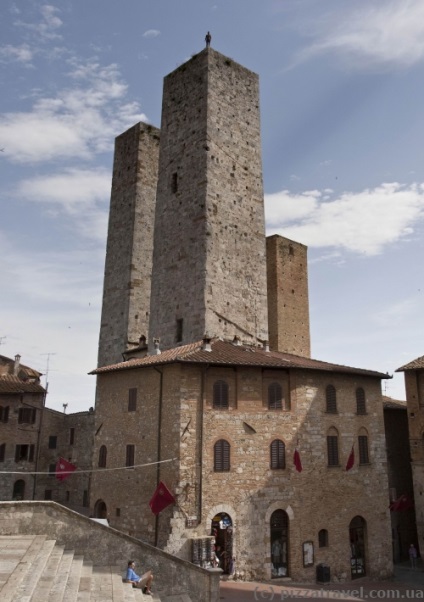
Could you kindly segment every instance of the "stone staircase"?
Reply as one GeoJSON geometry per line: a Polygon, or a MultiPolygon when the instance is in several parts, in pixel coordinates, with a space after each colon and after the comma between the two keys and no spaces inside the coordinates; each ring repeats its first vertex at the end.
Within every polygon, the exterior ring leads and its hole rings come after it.
{"type": "MultiPolygon", "coordinates": [[[[149,596],[143,595],[142,591],[121,580],[125,566],[95,566],[92,562],[84,561],[84,557],[76,554],[43,535],[13,535],[0,537],[0,602],[134,602],[138,601],[161,602],[157,595],[149,596]]],[[[185,596],[172,596],[165,599],[170,602],[185,602],[185,596]]]]}

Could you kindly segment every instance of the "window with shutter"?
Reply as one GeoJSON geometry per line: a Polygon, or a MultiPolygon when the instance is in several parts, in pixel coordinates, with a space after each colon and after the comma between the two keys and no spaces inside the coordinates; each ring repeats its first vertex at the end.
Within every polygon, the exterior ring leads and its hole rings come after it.
{"type": "Polygon", "coordinates": [[[365,393],[363,388],[357,388],[356,390],[356,394],[357,414],[360,415],[365,415],[366,413],[366,406],[365,393]]]}
{"type": "Polygon", "coordinates": [[[337,403],[336,390],[334,386],[329,384],[326,388],[326,412],[334,414],[337,413],[337,403]]]}
{"type": "Polygon", "coordinates": [[[282,398],[283,400],[282,388],[280,384],[276,382],[269,384],[268,391],[268,408],[271,410],[277,410],[282,409],[282,398]]]}
{"type": "Polygon", "coordinates": [[[31,424],[35,423],[36,415],[36,409],[34,408],[19,408],[18,415],[18,422],[20,423],[24,423],[31,424]]]}
{"type": "Polygon", "coordinates": [[[270,465],[271,469],[285,469],[285,445],[283,441],[279,440],[273,440],[270,446],[270,465]]]}
{"type": "Polygon", "coordinates": [[[227,441],[222,439],[216,442],[214,448],[214,471],[219,472],[230,471],[230,445],[227,441]]]}
{"type": "Polygon", "coordinates": [[[228,399],[229,395],[228,394],[229,390],[228,385],[224,380],[219,380],[214,383],[213,390],[213,409],[228,409],[228,399]]]}
{"type": "Polygon", "coordinates": [[[49,436],[48,448],[51,449],[56,449],[57,445],[57,436],[49,436]]]}

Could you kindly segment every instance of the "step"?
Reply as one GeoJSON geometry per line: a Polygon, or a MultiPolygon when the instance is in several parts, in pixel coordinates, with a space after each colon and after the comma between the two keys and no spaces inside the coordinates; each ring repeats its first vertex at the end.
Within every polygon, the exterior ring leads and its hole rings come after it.
{"type": "Polygon", "coordinates": [[[62,602],[69,575],[71,568],[74,555],[74,551],[65,549],[62,556],[48,596],[46,598],[46,602],[62,602]]]}
{"type": "Polygon", "coordinates": [[[91,588],[91,595],[90,602],[96,602],[113,601],[113,590],[111,568],[110,566],[94,566],[92,571],[91,588]]]}
{"type": "Polygon", "coordinates": [[[72,561],[71,567],[69,572],[64,593],[62,600],[64,602],[77,602],[80,580],[83,564],[83,556],[78,555],[74,555],[72,561]]]}
{"type": "Polygon", "coordinates": [[[91,597],[92,581],[92,571],[93,565],[91,561],[86,561],[84,560],[81,572],[81,577],[80,577],[78,594],[77,598],[77,602],[90,602],[91,597]]]}
{"type": "Polygon", "coordinates": [[[21,585],[31,569],[33,563],[41,551],[46,540],[46,536],[40,535],[35,535],[27,550],[16,564],[0,592],[0,596],[1,602],[10,602],[18,600],[17,593],[21,585]]]}
{"type": "Polygon", "coordinates": [[[51,550],[50,555],[33,591],[32,597],[30,598],[31,602],[45,602],[47,600],[53,584],[64,553],[64,546],[55,545],[51,550]]]}
{"type": "Polygon", "coordinates": [[[40,551],[32,563],[17,590],[16,599],[20,602],[30,602],[33,594],[49,560],[55,546],[55,540],[45,540],[40,551]]]}
{"type": "Polygon", "coordinates": [[[34,535],[27,536],[16,535],[12,536],[0,536],[0,592],[15,568],[28,550],[34,539],[34,535]]]}
{"type": "MultiPolygon", "coordinates": [[[[134,602],[143,600],[146,602],[153,602],[152,597],[143,595],[142,590],[138,588],[133,588],[132,584],[124,582],[123,580],[126,570],[119,566],[112,566],[111,569],[113,592],[113,602],[134,602]]],[[[156,602],[161,602],[157,598],[156,602]]]]}

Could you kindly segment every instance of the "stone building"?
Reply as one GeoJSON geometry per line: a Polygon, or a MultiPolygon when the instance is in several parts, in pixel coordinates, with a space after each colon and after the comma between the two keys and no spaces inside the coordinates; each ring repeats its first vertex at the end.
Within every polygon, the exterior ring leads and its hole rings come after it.
{"type": "Polygon", "coordinates": [[[223,569],[240,577],[314,579],[319,562],[329,566],[334,581],[369,575],[383,577],[391,573],[390,527],[381,381],[383,374],[310,359],[307,247],[278,236],[265,239],[257,75],[208,47],[165,78],[161,131],[139,124],[118,138],[115,157],[98,368],[92,373],[97,375],[93,472],[89,504],[96,516],[107,516],[112,525],[189,560],[200,540],[203,549],[196,561],[206,560],[212,537],[221,548],[223,569]],[[154,517],[148,502],[161,480],[175,493],[176,503],[154,517]],[[300,472],[293,463],[296,446],[304,469],[300,472]],[[146,149],[153,147],[148,170],[143,167],[146,149]],[[145,243],[154,245],[145,253],[141,244],[147,227],[145,243]],[[351,470],[345,469],[352,452],[356,454],[351,470]],[[152,198],[152,184],[157,176],[156,199],[152,198]],[[137,244],[123,241],[128,231],[137,244]],[[153,166],[158,144],[158,168],[153,166]],[[124,174],[131,173],[129,185],[124,174]]]}
{"type": "Polygon", "coordinates": [[[421,554],[422,556],[424,552],[424,355],[395,370],[398,372],[404,372],[408,418],[412,474],[414,491],[415,511],[418,536],[418,542],[421,554]]]}

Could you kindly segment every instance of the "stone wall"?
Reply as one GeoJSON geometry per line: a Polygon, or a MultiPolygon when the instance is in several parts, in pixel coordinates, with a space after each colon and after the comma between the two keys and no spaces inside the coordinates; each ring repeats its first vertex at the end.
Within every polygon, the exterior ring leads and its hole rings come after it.
{"type": "Polygon", "coordinates": [[[267,258],[269,336],[270,349],[307,357],[310,357],[310,338],[309,315],[307,252],[306,246],[277,235],[274,235],[266,238],[267,258]]]}
{"type": "Polygon", "coordinates": [[[0,535],[27,534],[44,535],[60,544],[73,549],[96,566],[121,565],[124,573],[129,559],[133,559],[144,569],[151,569],[155,577],[155,590],[162,597],[187,594],[192,599],[201,602],[216,602],[219,598],[219,573],[208,571],[172,556],[139,540],[123,534],[109,527],[104,526],[52,502],[28,502],[12,503],[0,503],[0,535]]]}
{"type": "Polygon", "coordinates": [[[205,333],[232,339],[235,334],[246,340],[267,340],[266,264],[259,112],[258,76],[212,49],[205,49],[165,78],[163,97],[159,172],[155,226],[150,333],[151,337],[160,338],[162,349],[201,339],[205,333]]]}
{"type": "Polygon", "coordinates": [[[158,165],[159,143],[159,130],[145,123],[139,123],[116,138],[105,268],[102,315],[100,331],[98,365],[102,366],[121,362],[123,352],[138,345],[141,336],[149,337],[150,290],[152,263],[154,219],[158,165]]]}

